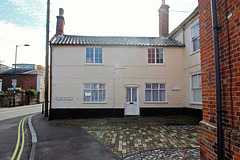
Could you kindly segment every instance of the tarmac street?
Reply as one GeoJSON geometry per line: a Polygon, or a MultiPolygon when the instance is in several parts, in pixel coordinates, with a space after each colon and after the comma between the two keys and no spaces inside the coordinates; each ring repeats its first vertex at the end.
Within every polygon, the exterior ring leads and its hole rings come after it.
{"type": "Polygon", "coordinates": [[[29,155],[29,152],[31,144],[30,139],[31,141],[31,136],[29,130],[28,132],[28,127],[25,119],[25,123],[20,123],[20,122],[25,116],[21,116],[14,118],[5,120],[1,120],[0,123],[0,159],[3,160],[9,160],[14,157],[17,158],[18,156],[22,158],[20,159],[28,159],[29,155]],[[24,141],[23,138],[23,134],[24,136],[24,141]],[[16,152],[15,150],[16,148],[16,152]]]}
{"type": "Polygon", "coordinates": [[[0,121],[3,120],[4,120],[17,117],[26,115],[33,114],[41,112],[42,106],[41,104],[36,104],[38,105],[30,105],[22,106],[12,107],[0,108],[0,121]]]}
{"type": "Polygon", "coordinates": [[[41,104],[36,105],[20,106],[15,107],[5,108],[0,108],[0,159],[2,160],[13,159],[17,159],[18,157],[21,159],[28,159],[29,155],[29,151],[31,146],[31,135],[28,129],[27,123],[27,116],[31,114],[39,113],[41,110],[41,104]]]}
{"type": "Polygon", "coordinates": [[[105,160],[110,160],[115,158],[111,154],[90,135],[82,129],[78,127],[66,127],[50,126],[47,122],[46,118],[42,115],[36,115],[32,117],[32,122],[37,135],[38,142],[37,143],[37,149],[35,155],[35,159],[38,160],[48,159],[49,160],[105,160]]]}

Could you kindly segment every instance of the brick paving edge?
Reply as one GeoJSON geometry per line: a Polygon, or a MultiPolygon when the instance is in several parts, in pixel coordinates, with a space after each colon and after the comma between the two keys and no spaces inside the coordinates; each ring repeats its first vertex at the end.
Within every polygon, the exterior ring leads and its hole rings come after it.
{"type": "Polygon", "coordinates": [[[179,150],[184,149],[188,150],[186,149],[198,149],[201,147],[190,147],[186,148],[158,148],[154,149],[146,150],[139,152],[126,156],[120,159],[122,160],[126,159],[126,158],[134,156],[140,154],[153,151],[156,150],[173,150],[178,149],[179,150]]]}

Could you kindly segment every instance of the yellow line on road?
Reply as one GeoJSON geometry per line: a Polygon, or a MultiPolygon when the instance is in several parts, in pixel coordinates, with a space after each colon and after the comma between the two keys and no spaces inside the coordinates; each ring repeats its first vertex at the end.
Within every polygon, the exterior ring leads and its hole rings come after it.
{"type": "Polygon", "coordinates": [[[18,151],[21,138],[21,130],[22,132],[22,141],[21,148],[18,155],[17,160],[19,160],[21,156],[24,146],[25,139],[24,130],[24,123],[27,118],[31,116],[32,115],[28,116],[27,116],[20,120],[22,121],[19,122],[18,129],[18,137],[16,146],[13,154],[11,160],[14,160],[18,151]]]}

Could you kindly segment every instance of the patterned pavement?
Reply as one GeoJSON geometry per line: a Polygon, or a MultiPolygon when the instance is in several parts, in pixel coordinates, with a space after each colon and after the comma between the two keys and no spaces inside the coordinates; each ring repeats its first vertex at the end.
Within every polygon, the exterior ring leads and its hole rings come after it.
{"type": "Polygon", "coordinates": [[[122,121],[116,118],[109,121],[105,119],[97,119],[99,120],[91,119],[81,121],[81,127],[94,137],[119,159],[154,159],[154,157],[157,159],[165,159],[167,155],[169,157],[166,159],[199,159],[199,134],[198,125],[163,125],[160,123],[151,123],[154,121],[147,119],[144,121],[137,122],[134,118],[129,118],[122,121]]]}

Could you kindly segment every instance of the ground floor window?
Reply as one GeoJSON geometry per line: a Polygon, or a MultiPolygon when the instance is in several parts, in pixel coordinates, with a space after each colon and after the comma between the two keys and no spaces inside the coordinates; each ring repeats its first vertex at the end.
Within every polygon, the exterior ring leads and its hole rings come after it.
{"type": "Polygon", "coordinates": [[[164,83],[148,83],[146,84],[145,93],[145,101],[148,102],[166,102],[166,84],[164,83]]]}
{"type": "Polygon", "coordinates": [[[84,83],[84,102],[106,102],[106,91],[105,84],[99,83],[84,83]]]}
{"type": "Polygon", "coordinates": [[[190,74],[190,99],[191,103],[195,103],[200,104],[202,103],[202,94],[201,79],[201,72],[195,72],[197,73],[190,74]]]}

